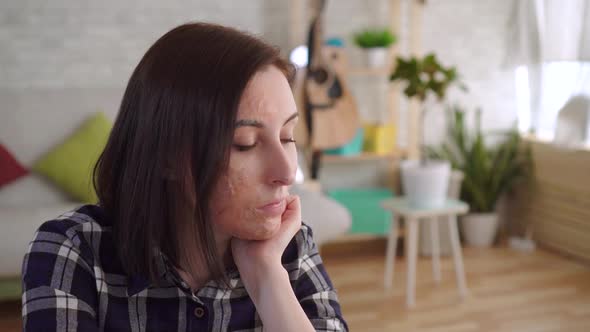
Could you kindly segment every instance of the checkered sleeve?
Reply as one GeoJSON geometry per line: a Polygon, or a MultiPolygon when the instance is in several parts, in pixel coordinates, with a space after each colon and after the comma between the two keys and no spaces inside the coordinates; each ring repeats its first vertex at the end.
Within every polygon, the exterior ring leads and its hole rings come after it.
{"type": "Polygon", "coordinates": [[[97,300],[96,283],[92,266],[92,252],[76,230],[78,223],[72,220],[64,219],[57,219],[46,222],[40,226],[29,245],[23,261],[22,272],[22,282],[23,286],[22,305],[23,331],[97,331],[96,308],[97,300]]]}
{"type": "Polygon", "coordinates": [[[337,295],[336,291],[324,267],[316,245],[314,241],[311,228],[307,225],[303,224],[301,229],[295,237],[298,255],[297,262],[297,269],[290,273],[293,283],[295,293],[303,309],[310,320],[316,331],[348,331],[348,327],[343,317],[337,295]]]}

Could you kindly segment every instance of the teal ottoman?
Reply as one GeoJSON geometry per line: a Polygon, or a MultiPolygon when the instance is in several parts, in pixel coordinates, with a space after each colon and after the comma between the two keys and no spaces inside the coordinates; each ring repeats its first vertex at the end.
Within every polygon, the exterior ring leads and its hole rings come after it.
{"type": "Polygon", "coordinates": [[[380,202],[385,199],[391,198],[394,196],[391,190],[383,188],[365,188],[361,189],[355,188],[353,189],[342,189],[332,190],[328,192],[328,196],[345,206],[351,214],[352,218],[352,225],[349,233],[354,234],[362,234],[387,235],[389,232],[391,224],[392,213],[381,208],[380,202]]]}

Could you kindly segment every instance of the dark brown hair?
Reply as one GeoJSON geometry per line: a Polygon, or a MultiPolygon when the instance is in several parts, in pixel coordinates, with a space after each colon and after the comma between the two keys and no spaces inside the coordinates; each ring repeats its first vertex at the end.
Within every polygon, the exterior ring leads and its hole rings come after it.
{"type": "Polygon", "coordinates": [[[292,67],[280,57],[278,50],[255,37],[231,28],[205,23],[192,23],[179,26],[165,34],[152,45],[132,73],[123,97],[117,118],[105,148],[94,170],[94,184],[100,204],[113,222],[113,235],[121,262],[129,275],[147,275],[152,281],[157,283],[154,249],[159,249],[175,264],[190,273],[203,272],[203,266],[194,266],[194,257],[203,260],[214,278],[224,278],[224,264],[218,254],[210,221],[209,203],[213,188],[218,179],[227,169],[239,102],[247,84],[256,72],[270,65],[277,66],[289,79],[292,67]]]}

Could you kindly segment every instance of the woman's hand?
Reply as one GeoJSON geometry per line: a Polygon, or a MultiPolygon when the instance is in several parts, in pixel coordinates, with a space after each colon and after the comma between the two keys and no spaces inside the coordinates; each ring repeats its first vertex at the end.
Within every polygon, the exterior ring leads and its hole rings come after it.
{"type": "Polygon", "coordinates": [[[270,239],[257,241],[233,238],[231,244],[233,256],[243,282],[262,320],[265,330],[274,331],[311,331],[315,330],[297,298],[291,286],[288,273],[281,264],[281,258],[287,246],[301,227],[301,215],[300,200],[298,196],[288,196],[286,209],[282,216],[281,225],[277,234],[270,239]]]}
{"type": "Polygon", "coordinates": [[[263,279],[277,274],[286,273],[281,264],[281,258],[287,246],[292,239],[301,227],[301,213],[300,200],[298,196],[291,195],[286,198],[287,204],[285,211],[282,216],[280,228],[276,235],[269,239],[265,240],[246,240],[233,238],[231,242],[232,254],[246,288],[252,297],[258,293],[258,286],[263,279]]]}

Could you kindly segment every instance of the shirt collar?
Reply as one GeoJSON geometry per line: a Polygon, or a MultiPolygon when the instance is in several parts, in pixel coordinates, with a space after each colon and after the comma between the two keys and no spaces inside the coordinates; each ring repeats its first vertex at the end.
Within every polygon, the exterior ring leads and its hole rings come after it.
{"type": "MultiPolygon", "coordinates": [[[[160,286],[165,285],[174,285],[189,293],[191,293],[190,287],[183,281],[170,260],[165,254],[158,249],[154,249],[153,254],[156,261],[156,270],[160,286]]],[[[150,280],[149,276],[143,275],[128,276],[127,292],[129,296],[133,296],[143,291],[151,286],[156,287],[150,280]]],[[[232,266],[227,269],[227,276],[230,283],[230,289],[232,284],[237,285],[240,278],[239,272],[236,266],[232,266]]],[[[221,289],[228,288],[221,282],[211,280],[203,287],[210,286],[221,289]]]]}
{"type": "MultiPolygon", "coordinates": [[[[136,275],[128,276],[127,281],[127,290],[128,296],[133,296],[152,286],[156,286],[150,280],[149,276],[142,274],[136,275]]],[[[152,251],[152,255],[155,260],[156,264],[156,272],[160,286],[170,284],[170,282],[167,278],[167,274],[169,274],[169,269],[166,261],[165,256],[159,249],[155,249],[152,251]]]]}

